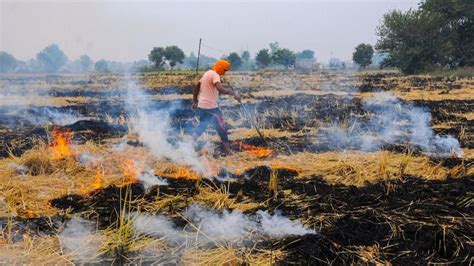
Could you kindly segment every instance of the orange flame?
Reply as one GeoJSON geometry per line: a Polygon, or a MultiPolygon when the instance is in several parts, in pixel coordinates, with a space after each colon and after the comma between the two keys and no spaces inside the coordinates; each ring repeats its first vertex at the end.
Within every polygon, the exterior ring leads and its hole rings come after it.
{"type": "Polygon", "coordinates": [[[190,169],[186,166],[180,166],[177,170],[172,177],[176,178],[191,179],[195,180],[200,179],[200,176],[194,171],[190,169]]]}
{"type": "Polygon", "coordinates": [[[123,181],[123,185],[125,185],[138,182],[137,181],[137,176],[139,172],[138,168],[136,164],[133,160],[127,159],[124,161],[123,170],[123,177],[124,177],[123,181]]]}
{"type": "Polygon", "coordinates": [[[53,148],[53,153],[52,158],[56,160],[61,159],[72,156],[73,154],[70,148],[70,141],[73,135],[73,134],[70,129],[67,128],[63,130],[58,126],[54,126],[52,131],[52,135],[54,139],[52,143],[49,145],[53,148]]]}
{"type": "Polygon", "coordinates": [[[259,157],[267,157],[274,153],[275,150],[273,149],[261,148],[251,145],[243,143],[238,141],[234,141],[234,144],[239,146],[239,148],[244,150],[250,153],[259,157]]]}
{"type": "Polygon", "coordinates": [[[104,179],[100,169],[98,167],[96,170],[96,176],[95,180],[92,184],[92,189],[95,190],[102,188],[104,184],[104,179]]]}

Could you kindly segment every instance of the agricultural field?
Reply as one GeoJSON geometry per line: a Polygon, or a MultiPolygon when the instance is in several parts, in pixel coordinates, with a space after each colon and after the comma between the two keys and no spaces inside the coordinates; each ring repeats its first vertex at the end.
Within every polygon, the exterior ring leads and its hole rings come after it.
{"type": "Polygon", "coordinates": [[[233,146],[233,154],[224,157],[218,136],[212,128],[196,141],[190,136],[197,122],[191,104],[193,87],[199,77],[191,73],[176,72],[121,75],[105,74],[78,75],[0,74],[0,261],[6,264],[47,264],[118,263],[263,265],[278,264],[416,264],[439,263],[472,264],[474,251],[474,78],[407,76],[394,72],[321,71],[308,73],[274,70],[253,72],[231,72],[224,76],[224,85],[229,84],[243,95],[243,105],[224,96],[220,104],[233,146]]]}

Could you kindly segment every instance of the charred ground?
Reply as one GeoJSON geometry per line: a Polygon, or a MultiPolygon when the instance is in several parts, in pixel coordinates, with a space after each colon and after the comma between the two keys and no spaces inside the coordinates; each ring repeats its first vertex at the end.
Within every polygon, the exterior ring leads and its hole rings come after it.
{"type": "MultiPolygon", "coordinates": [[[[130,211],[143,211],[144,206],[152,206],[162,199],[174,199],[151,212],[165,214],[173,220],[178,227],[184,227],[186,223],[180,215],[190,204],[202,199],[202,188],[224,193],[226,198],[240,202],[254,202],[262,205],[243,212],[252,214],[261,209],[273,213],[279,211],[287,217],[304,221],[305,225],[317,231],[318,235],[292,236],[277,240],[263,240],[257,244],[258,249],[281,250],[286,254],[282,262],[301,264],[382,263],[410,264],[439,263],[472,263],[473,201],[473,188],[472,157],[474,126],[472,115],[474,100],[472,80],[429,77],[405,77],[398,74],[375,73],[364,76],[340,73],[289,74],[293,80],[304,80],[288,82],[287,73],[262,73],[257,74],[235,74],[228,78],[247,98],[245,106],[266,133],[265,143],[252,132],[251,125],[242,115],[238,105],[226,101],[222,108],[228,120],[233,139],[258,147],[275,149],[274,153],[263,161],[284,156],[289,157],[308,153],[318,158],[326,153],[333,153],[337,156],[360,149],[357,145],[334,146],[324,132],[326,125],[341,124],[370,130],[363,122],[375,115],[363,107],[363,98],[375,91],[391,91],[404,101],[425,109],[431,114],[433,130],[440,135],[451,135],[458,138],[466,154],[463,158],[445,158],[427,157],[426,163],[434,167],[425,171],[437,171],[442,168],[446,173],[439,179],[397,170],[384,176],[383,164],[377,161],[377,179],[364,181],[362,185],[328,179],[328,175],[309,174],[285,165],[277,167],[271,165],[251,166],[241,172],[228,171],[223,167],[219,175],[233,178],[232,182],[167,178],[168,186],[157,186],[147,189],[138,184],[112,185],[86,193],[70,193],[48,199],[51,207],[57,210],[57,215],[47,216],[39,213],[33,218],[22,217],[19,212],[13,217],[0,218],[1,227],[15,232],[10,238],[14,243],[21,242],[24,235],[52,236],[62,231],[65,222],[74,214],[95,221],[101,230],[116,226],[126,197],[130,199],[130,211]],[[276,190],[269,189],[271,176],[278,176],[276,190]],[[436,96],[426,95],[426,91],[432,91],[436,96]],[[272,86],[265,85],[270,78],[272,86]]],[[[19,157],[40,143],[51,141],[50,129],[28,118],[44,115],[52,123],[55,119],[50,113],[69,113],[82,119],[62,125],[74,131],[74,143],[81,144],[91,141],[101,144],[127,135],[126,112],[121,99],[126,93],[122,86],[127,82],[118,76],[107,77],[97,76],[84,78],[53,76],[52,77],[2,78],[2,84],[39,92],[36,96],[47,98],[47,104],[33,104],[21,107],[4,104],[0,110],[0,156],[7,158],[11,153],[19,157]],[[38,88],[37,81],[51,85],[46,88],[38,88]],[[87,98],[79,102],[78,97],[87,98]]],[[[185,76],[170,77],[143,75],[135,77],[153,99],[153,109],[171,109],[170,116],[173,129],[187,133],[194,127],[194,115],[190,108],[190,95],[193,78],[185,76]]],[[[380,148],[401,157],[410,149],[410,156],[423,156],[423,150],[403,144],[388,143],[380,148]]],[[[345,163],[330,174],[344,177],[361,176],[356,166],[345,163]]],[[[242,155],[246,152],[235,145],[235,152],[242,155]]],[[[129,141],[129,145],[143,146],[139,141],[129,141]]],[[[203,204],[213,204],[204,199],[203,204]]]]}

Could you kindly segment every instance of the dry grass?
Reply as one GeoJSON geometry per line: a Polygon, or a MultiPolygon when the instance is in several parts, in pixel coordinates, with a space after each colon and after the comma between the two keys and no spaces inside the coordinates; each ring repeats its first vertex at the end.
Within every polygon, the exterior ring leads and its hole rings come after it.
{"type": "Polygon", "coordinates": [[[199,193],[193,197],[193,201],[199,203],[203,203],[211,208],[220,210],[227,209],[238,209],[244,212],[253,210],[263,206],[263,203],[252,202],[249,200],[238,201],[236,198],[231,198],[227,189],[225,186],[219,187],[203,186],[199,188],[199,193]]]}
{"type": "Polygon", "coordinates": [[[280,250],[260,250],[245,248],[238,248],[230,246],[222,246],[212,249],[203,249],[198,247],[186,249],[182,257],[181,263],[185,265],[252,265],[272,265],[279,261],[282,261],[285,257],[285,253],[280,250]]]}
{"type": "Polygon", "coordinates": [[[345,151],[344,153],[335,152],[315,153],[310,153],[304,152],[292,155],[280,155],[274,158],[267,160],[260,160],[245,153],[238,153],[223,159],[222,166],[235,172],[241,173],[247,169],[253,168],[262,165],[267,165],[271,166],[277,164],[297,170],[299,174],[298,178],[311,178],[311,176],[320,176],[329,183],[362,186],[367,183],[374,183],[383,179],[390,179],[399,178],[402,171],[405,174],[411,175],[430,180],[436,180],[445,179],[449,174],[449,169],[445,168],[438,164],[433,163],[429,157],[421,155],[405,154],[395,153],[386,151],[374,152],[345,151]]]}
{"type": "Polygon", "coordinates": [[[63,254],[58,236],[46,237],[34,237],[32,238],[24,234],[23,241],[16,243],[0,243],[0,260],[1,264],[6,265],[73,265],[73,258],[72,254],[63,254]]]}

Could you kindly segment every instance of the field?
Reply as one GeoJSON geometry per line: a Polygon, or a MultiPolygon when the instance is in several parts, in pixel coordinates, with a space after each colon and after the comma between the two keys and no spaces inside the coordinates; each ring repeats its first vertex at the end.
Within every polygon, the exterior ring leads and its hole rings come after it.
{"type": "Polygon", "coordinates": [[[197,122],[191,109],[192,89],[198,77],[186,72],[151,73],[124,75],[65,75],[16,74],[0,76],[0,264],[93,263],[224,264],[416,264],[439,263],[472,264],[474,251],[474,79],[470,78],[406,76],[393,72],[309,72],[269,71],[228,73],[223,79],[243,95],[243,106],[227,96],[222,99],[220,105],[232,142],[233,154],[224,157],[218,136],[211,128],[196,141],[190,135],[197,122]],[[263,140],[253,126],[257,126],[263,135],[263,140]]]}

